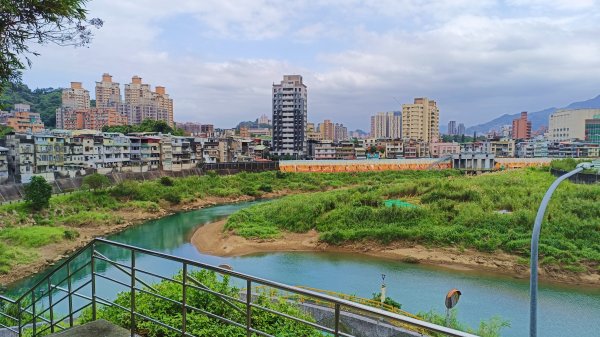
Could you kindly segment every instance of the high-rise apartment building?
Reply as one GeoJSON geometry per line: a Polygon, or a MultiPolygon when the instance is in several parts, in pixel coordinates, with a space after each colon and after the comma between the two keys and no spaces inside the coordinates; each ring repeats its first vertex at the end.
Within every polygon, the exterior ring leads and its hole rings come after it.
{"type": "Polygon", "coordinates": [[[85,109],[90,107],[90,98],[89,91],[83,88],[81,82],[71,82],[70,88],[63,89],[62,94],[62,106],[66,108],[70,108],[85,109]]]}
{"type": "Polygon", "coordinates": [[[271,124],[271,120],[269,119],[267,115],[263,114],[257,119],[257,123],[260,125],[261,124],[265,125],[269,125],[271,124]]]}
{"type": "Polygon", "coordinates": [[[342,124],[335,123],[334,128],[334,133],[333,138],[334,142],[339,142],[343,141],[348,140],[348,129],[342,124]]]}
{"type": "Polygon", "coordinates": [[[450,135],[457,135],[458,133],[456,121],[449,121],[448,123],[447,134],[450,135]]]}
{"type": "Polygon", "coordinates": [[[457,129],[457,135],[464,135],[466,131],[466,127],[465,126],[463,123],[459,123],[457,129]]]}
{"type": "Polygon", "coordinates": [[[402,104],[402,138],[408,140],[419,140],[427,142],[433,142],[439,139],[439,111],[436,102],[425,97],[421,98],[415,98],[413,104],[402,104]]]}
{"type": "Polygon", "coordinates": [[[399,111],[392,112],[379,112],[373,116],[371,116],[371,138],[384,138],[397,139],[401,138],[402,132],[402,113],[399,111]]]}
{"type": "Polygon", "coordinates": [[[142,78],[136,75],[132,77],[132,83],[125,84],[124,93],[124,103],[120,108],[121,113],[128,116],[129,123],[134,124],[140,124],[144,119],[163,120],[173,127],[173,101],[166,92],[165,87],[157,86],[154,93],[149,84],[142,83],[142,78]]]}
{"type": "Polygon", "coordinates": [[[111,74],[103,73],[101,82],[96,82],[95,92],[96,96],[96,109],[90,109],[89,92],[82,88],[81,82],[72,82],[70,89],[63,90],[62,99],[62,107],[56,110],[56,128],[72,129],[80,125],[92,125],[85,128],[97,129],[105,125],[118,125],[125,123],[135,125],[140,124],[147,119],[165,121],[168,125],[173,126],[173,101],[166,92],[165,88],[157,85],[155,93],[152,91],[149,84],[143,84],[140,76],[134,76],[131,84],[125,84],[124,97],[122,101],[119,83],[113,82],[111,74]]]}
{"type": "Polygon", "coordinates": [[[531,139],[531,121],[528,121],[527,112],[521,112],[520,118],[513,120],[512,125],[512,139],[531,139]]]}
{"type": "Polygon", "coordinates": [[[319,123],[319,131],[321,134],[323,140],[327,140],[334,141],[335,125],[331,120],[324,120],[323,123],[319,123]]]}
{"type": "Polygon", "coordinates": [[[102,81],[96,83],[95,91],[96,99],[96,107],[102,108],[109,107],[117,107],[117,105],[121,103],[121,96],[120,87],[119,83],[113,82],[111,74],[105,73],[102,76],[102,81]]]}
{"type": "Polygon", "coordinates": [[[60,129],[64,128],[64,115],[68,110],[79,109],[90,109],[90,96],[88,90],[84,89],[81,82],[71,82],[70,88],[66,88],[62,90],[62,102],[61,107],[56,109],[56,127],[60,129]]]}
{"type": "Polygon", "coordinates": [[[272,119],[273,127],[272,153],[279,156],[290,156],[293,158],[302,158],[306,156],[307,152],[307,134],[306,130],[307,118],[307,88],[302,79],[302,75],[284,75],[283,80],[278,84],[273,84],[272,89],[272,106],[273,115],[272,119]]]}

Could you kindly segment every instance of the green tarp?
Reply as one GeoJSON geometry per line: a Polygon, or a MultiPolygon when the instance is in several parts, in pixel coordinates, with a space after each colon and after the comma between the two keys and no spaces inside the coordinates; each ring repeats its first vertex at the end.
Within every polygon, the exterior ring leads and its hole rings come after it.
{"type": "Polygon", "coordinates": [[[389,200],[385,200],[384,203],[386,207],[407,207],[412,208],[417,207],[416,205],[400,200],[395,200],[391,199],[389,200]]]}

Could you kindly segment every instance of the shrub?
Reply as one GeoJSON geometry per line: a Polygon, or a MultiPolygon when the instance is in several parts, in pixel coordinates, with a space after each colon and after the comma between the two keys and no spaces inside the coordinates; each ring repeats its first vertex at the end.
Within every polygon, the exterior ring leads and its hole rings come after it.
{"type": "Polygon", "coordinates": [[[171,187],[169,186],[174,186],[174,181],[171,177],[167,176],[164,176],[160,178],[160,184],[164,186],[171,187]]]}
{"type": "Polygon", "coordinates": [[[65,230],[63,235],[65,239],[70,240],[72,240],[79,237],[79,232],[78,232],[74,230],[69,229],[65,230]]]}
{"type": "Polygon", "coordinates": [[[245,186],[241,188],[241,192],[245,195],[252,196],[260,196],[260,192],[252,186],[245,186]]]}
{"type": "Polygon", "coordinates": [[[100,189],[106,187],[110,185],[110,180],[104,175],[98,173],[94,173],[83,178],[83,186],[85,186],[91,189],[100,189]]]}
{"type": "Polygon", "coordinates": [[[172,204],[177,204],[181,203],[182,198],[181,197],[179,194],[172,192],[170,192],[163,195],[163,199],[171,203],[172,204]]]}
{"type": "Polygon", "coordinates": [[[261,184],[258,189],[263,192],[267,192],[268,193],[273,192],[273,187],[269,184],[261,184]]]}
{"type": "Polygon", "coordinates": [[[38,211],[48,207],[49,203],[52,193],[52,187],[43,177],[37,176],[31,178],[31,182],[25,185],[24,190],[25,194],[24,199],[29,205],[33,210],[38,211]]]}

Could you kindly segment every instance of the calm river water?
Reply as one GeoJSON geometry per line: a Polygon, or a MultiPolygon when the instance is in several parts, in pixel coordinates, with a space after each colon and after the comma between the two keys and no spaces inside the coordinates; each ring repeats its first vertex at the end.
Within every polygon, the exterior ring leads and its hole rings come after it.
{"type": "MultiPolygon", "coordinates": [[[[389,296],[402,303],[404,309],[410,312],[427,311],[433,308],[443,313],[445,293],[453,287],[462,291],[462,296],[457,307],[459,320],[475,327],[482,320],[495,316],[510,321],[511,327],[503,330],[503,336],[524,336],[528,334],[528,281],[505,277],[442,269],[423,265],[415,265],[353,254],[325,253],[271,253],[240,257],[222,258],[199,253],[189,242],[195,229],[204,224],[218,220],[253,203],[240,203],[181,213],[145,223],[109,237],[109,239],[125,243],[217,265],[227,263],[237,271],[292,285],[300,285],[369,297],[380,288],[381,274],[385,274],[389,296]]],[[[576,336],[600,337],[600,288],[571,287],[541,284],[539,298],[539,335],[549,337],[576,336]]],[[[163,274],[176,273],[178,266],[143,257],[135,262],[140,266],[149,266],[163,274]]],[[[31,285],[40,275],[36,275],[15,285],[9,291],[15,294],[31,285]]],[[[114,292],[119,290],[110,288],[103,291],[114,292]]],[[[106,273],[112,273],[109,267],[106,273]]],[[[104,253],[110,256],[111,252],[104,253]]]]}

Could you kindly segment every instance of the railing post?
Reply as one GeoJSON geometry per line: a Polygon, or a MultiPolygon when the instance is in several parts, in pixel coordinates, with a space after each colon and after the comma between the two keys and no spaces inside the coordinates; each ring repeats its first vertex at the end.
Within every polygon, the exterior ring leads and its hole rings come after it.
{"type": "Polygon", "coordinates": [[[50,329],[51,333],[54,333],[54,318],[53,309],[52,294],[51,275],[50,277],[49,275],[47,284],[48,286],[48,297],[49,305],[50,325],[50,329]]]}
{"type": "Polygon", "coordinates": [[[95,247],[96,247],[95,243],[92,243],[91,250],[91,274],[92,280],[91,278],[92,296],[92,319],[94,322],[97,318],[97,313],[96,292],[96,283],[95,270],[96,272],[95,263],[95,247]]]}
{"type": "Polygon", "coordinates": [[[69,316],[69,323],[70,327],[73,327],[74,322],[73,315],[73,310],[72,291],[71,270],[70,266],[70,262],[68,263],[67,264],[67,274],[68,280],[67,278],[68,286],[68,296],[69,316]]]}
{"type": "Polygon", "coordinates": [[[251,280],[247,280],[246,293],[246,327],[247,337],[251,337],[251,310],[252,288],[252,284],[251,280]]]}
{"type": "Polygon", "coordinates": [[[337,337],[339,336],[339,332],[340,314],[340,305],[341,304],[337,303],[335,305],[334,321],[335,319],[334,325],[335,323],[335,331],[334,336],[337,337]]]}
{"type": "Polygon", "coordinates": [[[16,303],[18,310],[18,336],[21,337],[22,335],[22,308],[21,301],[19,301],[16,303]]]}
{"type": "Polygon", "coordinates": [[[186,333],[187,313],[187,303],[186,305],[187,290],[186,286],[187,282],[187,263],[184,262],[183,265],[182,286],[182,337],[185,337],[186,333]]]}
{"type": "Polygon", "coordinates": [[[135,312],[136,308],[135,301],[135,251],[131,249],[131,275],[130,298],[130,309],[131,307],[130,314],[130,318],[131,322],[130,329],[131,337],[135,337],[135,312]]]}
{"type": "Polygon", "coordinates": [[[36,314],[35,305],[36,301],[35,296],[35,289],[34,287],[31,291],[32,295],[32,319],[33,337],[37,336],[36,335],[36,314]]]}

